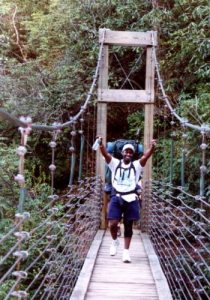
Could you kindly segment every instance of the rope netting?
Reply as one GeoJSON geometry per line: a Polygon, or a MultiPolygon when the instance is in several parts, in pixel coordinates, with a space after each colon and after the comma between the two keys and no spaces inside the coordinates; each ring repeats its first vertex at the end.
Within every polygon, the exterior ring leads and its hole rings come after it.
{"type": "Polygon", "coordinates": [[[209,230],[210,220],[209,222],[210,204],[201,196],[193,196],[185,192],[181,187],[177,187],[158,181],[152,183],[152,200],[149,205],[150,216],[149,229],[150,235],[156,251],[159,257],[161,265],[168,280],[174,299],[198,299],[200,300],[209,299],[210,286],[209,267],[209,259],[210,255],[209,242],[210,235],[209,230]]]}
{"type": "Polygon", "coordinates": [[[0,239],[1,257],[1,274],[0,285],[5,287],[5,296],[1,299],[10,299],[11,295],[21,299],[26,298],[35,299],[68,299],[74,286],[83,264],[91,243],[100,225],[101,199],[101,193],[102,185],[99,177],[91,177],[79,182],[78,186],[73,186],[68,194],[63,197],[50,197],[49,202],[42,210],[37,209],[33,216],[32,220],[36,220],[36,228],[32,222],[29,212],[19,213],[16,214],[16,223],[12,229],[0,239]],[[4,252],[4,242],[11,243],[11,248],[8,252],[4,252]]]}
{"type": "Polygon", "coordinates": [[[209,219],[210,211],[210,205],[208,201],[207,179],[208,169],[207,151],[208,145],[207,141],[210,130],[209,124],[198,125],[192,124],[186,119],[178,115],[171,105],[169,99],[164,89],[155,48],[153,45],[153,55],[156,71],[158,84],[161,98],[164,104],[164,109],[168,109],[172,119],[171,123],[172,127],[170,153],[168,156],[164,151],[164,161],[168,160],[168,168],[165,174],[161,175],[161,165],[158,174],[159,180],[146,183],[143,192],[143,205],[146,212],[143,222],[144,228],[149,234],[167,279],[174,299],[197,300],[205,300],[209,299],[210,291],[209,261],[210,253],[209,244],[210,238],[209,229],[210,223],[209,219]],[[190,156],[187,147],[189,135],[187,131],[188,129],[200,134],[200,136],[196,136],[200,143],[196,148],[197,163],[196,164],[197,169],[188,162],[190,156]],[[196,172],[197,180],[193,184],[189,182],[188,175],[196,172]],[[175,174],[174,167],[179,163],[180,178],[175,178],[175,174]],[[175,130],[172,129],[176,119],[180,126],[175,130]],[[180,186],[176,185],[179,181],[180,186]],[[177,143],[178,148],[175,149],[177,143]]]}
{"type": "MultiPolygon", "coordinates": [[[[19,185],[19,202],[14,219],[12,215],[8,218],[7,225],[0,234],[0,284],[1,288],[0,298],[5,300],[13,298],[24,299],[69,299],[82,267],[86,256],[96,233],[100,226],[101,219],[102,193],[102,182],[100,176],[93,176],[92,170],[87,170],[86,174],[82,175],[83,152],[85,140],[83,127],[85,114],[93,94],[98,78],[103,46],[103,36],[99,51],[98,60],[92,84],[85,101],[76,115],[71,117],[69,121],[63,124],[55,123],[51,125],[34,125],[30,117],[22,117],[18,119],[1,109],[0,116],[16,126],[20,126],[21,140],[16,152],[19,157],[18,173],[15,178],[19,185]],[[52,137],[49,146],[51,150],[51,162],[49,166],[51,177],[50,191],[46,192],[43,201],[35,197],[27,199],[27,192],[25,161],[28,147],[27,142],[29,134],[35,130],[42,130],[51,132],[52,137]],[[63,128],[69,128],[71,144],[69,150],[71,154],[70,175],[68,190],[64,190],[65,195],[55,194],[56,155],[57,139],[63,128]],[[78,133],[80,137],[79,179],[75,185],[74,168],[76,164],[76,155],[75,138],[78,133]],[[79,120],[80,128],[77,127],[79,120]]],[[[90,159],[94,160],[93,154],[90,159]]],[[[91,144],[86,146],[90,148],[91,144]]]]}

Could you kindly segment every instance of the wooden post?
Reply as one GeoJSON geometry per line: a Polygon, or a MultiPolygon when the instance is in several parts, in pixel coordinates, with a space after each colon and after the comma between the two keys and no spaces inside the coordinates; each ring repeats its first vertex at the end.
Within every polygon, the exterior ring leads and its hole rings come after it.
{"type": "MultiPolygon", "coordinates": [[[[153,56],[152,53],[153,50],[152,47],[147,47],[146,68],[146,76],[145,89],[150,91],[150,95],[151,103],[149,104],[145,104],[145,109],[144,132],[144,147],[145,151],[147,150],[153,137],[153,131],[154,109],[154,73],[155,69],[153,56]]],[[[144,170],[143,179],[143,185],[144,189],[143,198],[142,221],[142,231],[148,231],[149,221],[149,209],[150,205],[151,195],[150,185],[152,177],[152,157],[147,162],[144,170]]]]}
{"type": "MultiPolygon", "coordinates": [[[[102,103],[98,102],[97,107],[97,136],[102,136],[104,145],[106,145],[107,129],[107,103],[102,103]]],[[[101,63],[99,73],[99,81],[98,86],[99,90],[108,88],[108,46],[104,45],[102,55],[101,63]]],[[[96,156],[96,174],[101,176],[101,177],[104,183],[105,175],[105,163],[104,159],[98,149],[96,156]]],[[[103,202],[101,218],[101,228],[104,229],[106,228],[106,217],[107,205],[107,201],[105,193],[104,192],[103,198],[103,202]]]]}

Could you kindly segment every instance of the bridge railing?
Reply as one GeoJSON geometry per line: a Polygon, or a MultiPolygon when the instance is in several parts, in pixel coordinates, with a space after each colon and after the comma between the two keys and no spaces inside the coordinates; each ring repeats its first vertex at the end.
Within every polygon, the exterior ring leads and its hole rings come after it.
{"type": "Polygon", "coordinates": [[[9,299],[13,298],[24,299],[67,299],[70,295],[78,277],[91,243],[96,233],[100,226],[101,204],[102,204],[101,193],[102,184],[100,177],[90,177],[80,182],[78,186],[72,186],[68,193],[60,197],[56,195],[49,197],[47,205],[41,210],[37,205],[37,210],[31,217],[29,212],[25,212],[16,214],[15,224],[0,237],[0,247],[1,263],[0,280],[0,299],[9,299]],[[9,243],[11,248],[8,252],[9,243]]]}
{"type": "Polygon", "coordinates": [[[149,232],[157,254],[170,286],[174,299],[194,299],[205,300],[209,299],[210,291],[210,270],[208,265],[210,256],[209,241],[209,227],[210,223],[209,219],[210,205],[202,196],[193,196],[187,193],[180,187],[175,187],[169,184],[165,184],[162,182],[154,181],[152,184],[152,198],[149,204],[149,232]]]}

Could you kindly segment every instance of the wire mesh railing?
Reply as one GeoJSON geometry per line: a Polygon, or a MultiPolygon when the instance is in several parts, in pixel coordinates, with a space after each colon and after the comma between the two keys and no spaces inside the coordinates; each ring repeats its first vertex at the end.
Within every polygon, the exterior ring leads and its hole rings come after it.
{"type": "Polygon", "coordinates": [[[58,134],[64,128],[69,127],[72,137],[79,133],[84,144],[83,126],[81,125],[80,130],[76,130],[76,121],[80,120],[81,124],[84,122],[84,114],[89,104],[94,92],[97,83],[103,47],[104,38],[106,30],[104,30],[98,56],[97,66],[94,74],[92,84],[88,93],[85,101],[77,114],[71,117],[69,121],[63,124],[53,123],[53,125],[39,125],[33,124],[31,118],[20,117],[20,120],[6,112],[0,109],[0,115],[11,123],[19,127],[21,134],[21,141],[17,151],[19,158],[18,174],[15,178],[19,185],[20,189],[18,212],[15,216],[15,220],[13,222],[13,215],[8,216],[8,230],[6,227],[0,234],[0,299],[6,300],[11,298],[25,299],[23,298],[38,299],[69,299],[92,241],[100,225],[100,218],[102,201],[101,197],[102,193],[102,183],[100,177],[86,177],[83,181],[81,174],[82,153],[80,153],[80,169],[79,182],[77,186],[73,186],[73,166],[75,163],[75,150],[73,143],[69,149],[74,159],[71,160],[71,170],[69,186],[69,190],[64,196],[58,196],[55,192],[54,186],[56,165],[55,164],[55,155],[56,141],[58,134]],[[47,204],[45,200],[35,199],[27,199],[26,194],[27,192],[25,174],[25,155],[27,151],[27,140],[32,129],[48,131],[52,131],[52,139],[50,145],[52,152],[52,156],[51,163],[49,167],[51,175],[51,195],[46,198],[47,204]],[[32,213],[25,212],[26,209],[32,213]]]}
{"type": "Polygon", "coordinates": [[[150,217],[149,220],[149,231],[152,241],[169,284],[174,299],[198,300],[206,300],[210,298],[210,271],[209,267],[210,257],[209,239],[210,237],[209,230],[210,220],[209,222],[210,204],[201,196],[193,196],[187,193],[180,187],[176,187],[162,182],[154,181],[152,184],[152,199],[149,204],[150,217]]]}
{"type": "Polygon", "coordinates": [[[91,243],[96,233],[100,226],[100,217],[102,201],[101,197],[102,183],[100,177],[89,177],[79,183],[79,185],[72,187],[71,192],[63,197],[51,201],[50,206],[46,205],[44,209],[37,211],[37,218],[36,222],[32,221],[29,213],[16,214],[16,224],[1,237],[0,243],[1,265],[0,278],[1,292],[0,299],[10,299],[13,297],[20,299],[69,299],[74,286],[78,277],[91,243]],[[11,245],[10,250],[6,250],[9,244],[11,245]]]}

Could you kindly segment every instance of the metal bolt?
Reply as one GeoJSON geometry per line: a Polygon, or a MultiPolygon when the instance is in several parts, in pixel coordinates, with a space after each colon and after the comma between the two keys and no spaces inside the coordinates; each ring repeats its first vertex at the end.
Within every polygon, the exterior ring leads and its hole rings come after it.
{"type": "Polygon", "coordinates": [[[207,172],[207,167],[204,165],[203,164],[200,168],[201,173],[206,174],[207,172]]]}
{"type": "Polygon", "coordinates": [[[28,239],[30,236],[29,232],[23,231],[19,231],[21,232],[16,232],[15,231],[14,236],[21,240],[28,239]]]}
{"type": "Polygon", "coordinates": [[[56,143],[55,141],[51,141],[49,144],[49,145],[51,148],[55,148],[57,144],[56,143]]]}
{"type": "Polygon", "coordinates": [[[53,164],[52,163],[49,167],[50,171],[52,171],[52,172],[56,170],[56,166],[53,164]]]}
{"type": "Polygon", "coordinates": [[[72,145],[69,149],[70,152],[74,152],[75,150],[75,149],[72,145]]]}
{"type": "Polygon", "coordinates": [[[206,149],[208,145],[206,143],[202,143],[200,146],[200,147],[202,150],[206,150],[206,149]]]}
{"type": "Polygon", "coordinates": [[[24,291],[18,290],[20,291],[14,291],[10,294],[13,296],[18,298],[19,299],[24,299],[28,297],[28,293],[24,291]]]}
{"type": "Polygon", "coordinates": [[[26,279],[28,275],[28,273],[24,271],[15,271],[11,274],[14,276],[19,278],[26,279]]]}
{"type": "Polygon", "coordinates": [[[76,136],[76,131],[71,131],[71,135],[74,136],[76,136]]]}
{"type": "Polygon", "coordinates": [[[17,155],[22,156],[24,156],[26,154],[27,150],[25,146],[19,146],[16,151],[17,155]]]}
{"type": "Polygon", "coordinates": [[[22,251],[24,250],[20,251],[17,251],[13,253],[13,256],[19,257],[23,259],[26,259],[29,255],[28,251],[22,251]]]}

